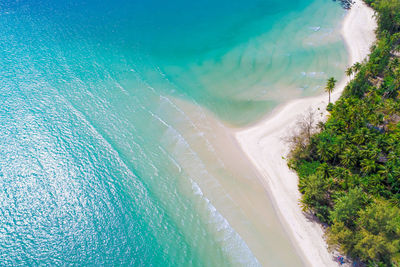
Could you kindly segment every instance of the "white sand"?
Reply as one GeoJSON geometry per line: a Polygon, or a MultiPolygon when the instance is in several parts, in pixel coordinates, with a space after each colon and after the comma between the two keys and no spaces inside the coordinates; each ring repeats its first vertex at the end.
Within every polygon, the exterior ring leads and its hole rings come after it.
{"type": "MultiPolygon", "coordinates": [[[[305,112],[309,108],[325,110],[329,96],[324,94],[316,97],[294,100],[279,108],[264,120],[253,126],[235,133],[236,139],[245,153],[257,168],[261,175],[263,184],[270,194],[274,202],[275,207],[293,240],[308,266],[337,266],[332,253],[328,252],[327,245],[323,237],[324,233],[320,225],[307,219],[300,207],[299,202],[301,195],[297,188],[298,178],[287,166],[287,161],[281,157],[288,155],[288,147],[282,139],[294,127],[299,115],[305,112]]],[[[368,55],[370,47],[375,39],[374,31],[376,27],[376,23],[373,17],[373,10],[366,6],[362,0],[356,0],[354,5],[348,13],[343,23],[342,34],[347,44],[350,56],[349,65],[360,62],[368,55]]],[[[339,98],[348,80],[347,78],[340,82],[332,96],[333,102],[339,98]]]]}

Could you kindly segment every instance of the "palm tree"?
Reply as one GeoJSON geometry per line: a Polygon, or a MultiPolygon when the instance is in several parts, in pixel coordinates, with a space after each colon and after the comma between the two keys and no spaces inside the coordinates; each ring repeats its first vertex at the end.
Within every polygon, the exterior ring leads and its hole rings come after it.
{"type": "Polygon", "coordinates": [[[345,72],[348,77],[350,77],[353,73],[353,67],[348,67],[345,72]]]}
{"type": "Polygon", "coordinates": [[[375,161],[373,160],[368,159],[365,159],[361,160],[361,169],[364,174],[367,174],[372,172],[375,171],[376,167],[377,167],[375,161]]]}
{"type": "Polygon", "coordinates": [[[397,69],[395,72],[394,78],[395,76],[395,78],[393,82],[395,89],[395,90],[399,90],[400,88],[400,69],[397,69]]]}
{"type": "Polygon", "coordinates": [[[356,62],[353,66],[353,73],[355,73],[361,70],[362,64],[358,62],[356,62]]]}
{"type": "Polygon", "coordinates": [[[347,167],[352,167],[354,164],[356,160],[356,155],[351,149],[347,148],[347,150],[346,148],[340,156],[339,156],[341,160],[341,164],[347,167]]]}
{"type": "Polygon", "coordinates": [[[330,160],[332,155],[331,150],[330,152],[330,147],[328,143],[324,141],[320,142],[319,142],[317,146],[317,153],[320,159],[325,162],[330,160]]]}
{"type": "Polygon", "coordinates": [[[330,98],[332,90],[333,91],[337,81],[334,77],[332,77],[328,79],[327,82],[325,89],[329,94],[329,104],[330,102],[330,98]]]}
{"type": "Polygon", "coordinates": [[[328,179],[331,175],[332,171],[332,168],[326,163],[322,163],[317,169],[317,174],[321,176],[320,177],[324,179],[328,179]]]}

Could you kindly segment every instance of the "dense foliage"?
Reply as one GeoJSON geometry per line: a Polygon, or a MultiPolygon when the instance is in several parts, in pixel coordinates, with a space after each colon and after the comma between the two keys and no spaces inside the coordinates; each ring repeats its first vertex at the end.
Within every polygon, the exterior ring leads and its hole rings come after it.
{"type": "Polygon", "coordinates": [[[373,47],[368,61],[356,64],[347,70],[346,74],[356,76],[347,86],[341,98],[335,103],[328,106],[330,115],[326,123],[319,123],[317,132],[313,135],[304,134],[296,139],[289,165],[299,173],[299,188],[303,195],[302,202],[304,209],[311,211],[324,223],[329,225],[327,234],[329,243],[354,259],[358,259],[372,266],[400,266],[400,32],[400,0],[364,0],[375,9],[378,22],[378,40],[373,47]]]}

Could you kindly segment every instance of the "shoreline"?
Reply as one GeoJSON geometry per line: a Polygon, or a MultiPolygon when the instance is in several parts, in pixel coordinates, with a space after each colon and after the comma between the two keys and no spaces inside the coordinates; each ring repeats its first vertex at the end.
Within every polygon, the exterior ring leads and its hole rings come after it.
{"type": "MultiPolygon", "coordinates": [[[[298,116],[304,113],[310,106],[315,110],[320,109],[324,116],[327,116],[326,108],[328,96],[325,92],[322,95],[294,100],[278,107],[271,113],[259,122],[254,125],[235,131],[234,137],[243,152],[258,171],[260,176],[260,181],[270,196],[276,211],[296,248],[306,264],[310,266],[337,266],[333,253],[329,253],[324,237],[324,231],[321,225],[307,218],[301,210],[299,203],[301,196],[297,186],[298,180],[296,173],[289,169],[285,157],[289,151],[287,144],[282,140],[295,126],[298,116]]],[[[368,56],[370,47],[375,40],[376,21],[373,17],[374,11],[361,0],[356,0],[344,19],[341,32],[349,54],[349,65],[360,62],[368,56]]],[[[345,77],[338,84],[335,91],[331,95],[332,103],[338,99],[350,78],[345,77]]]]}

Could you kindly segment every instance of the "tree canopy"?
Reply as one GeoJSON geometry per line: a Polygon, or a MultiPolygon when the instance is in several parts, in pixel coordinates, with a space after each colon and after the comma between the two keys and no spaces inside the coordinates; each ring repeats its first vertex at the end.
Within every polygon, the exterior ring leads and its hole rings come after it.
{"type": "MultiPolygon", "coordinates": [[[[345,72],[350,76],[354,74],[354,78],[346,87],[340,99],[334,104],[329,105],[330,118],[324,123],[320,123],[309,131],[312,135],[300,142],[294,143],[290,157],[289,166],[297,171],[299,178],[299,190],[303,194],[302,203],[304,210],[313,212],[320,221],[329,225],[327,235],[330,246],[346,254],[371,266],[400,266],[400,52],[400,0],[364,0],[375,9],[378,22],[378,39],[372,49],[368,60],[353,65],[345,72]]],[[[332,90],[335,82],[328,80],[326,90],[332,90]]]]}

